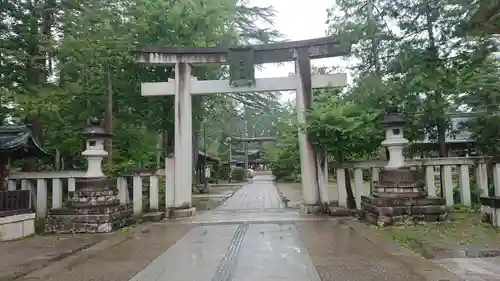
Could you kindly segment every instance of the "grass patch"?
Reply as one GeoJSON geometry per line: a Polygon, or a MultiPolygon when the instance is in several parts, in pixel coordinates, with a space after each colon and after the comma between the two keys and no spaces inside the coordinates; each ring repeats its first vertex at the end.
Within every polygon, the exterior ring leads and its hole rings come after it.
{"type": "Polygon", "coordinates": [[[452,214],[450,221],[442,223],[432,223],[421,225],[411,225],[380,228],[375,229],[381,234],[395,243],[413,250],[418,253],[427,258],[442,258],[462,256],[476,256],[478,252],[490,248],[500,248],[500,230],[480,222],[480,213],[469,208],[462,208],[452,214]]]}
{"type": "Polygon", "coordinates": [[[213,210],[219,206],[222,201],[222,198],[192,198],[193,204],[196,208],[198,210],[202,211],[213,210]]]}

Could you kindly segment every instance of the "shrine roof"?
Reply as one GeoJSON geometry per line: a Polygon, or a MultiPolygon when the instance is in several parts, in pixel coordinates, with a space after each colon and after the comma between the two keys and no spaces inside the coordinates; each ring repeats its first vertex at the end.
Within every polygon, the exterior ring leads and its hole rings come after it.
{"type": "Polygon", "coordinates": [[[205,151],[199,150],[198,149],[199,156],[206,157],[207,157],[207,159],[217,162],[221,161],[219,160],[221,159],[217,157],[204,152],[205,151]]]}
{"type": "Polygon", "coordinates": [[[24,125],[8,125],[6,126],[0,126],[0,154],[14,154],[21,153],[16,156],[24,157],[36,154],[49,155],[42,147],[40,143],[34,135],[31,129],[24,125]]]}

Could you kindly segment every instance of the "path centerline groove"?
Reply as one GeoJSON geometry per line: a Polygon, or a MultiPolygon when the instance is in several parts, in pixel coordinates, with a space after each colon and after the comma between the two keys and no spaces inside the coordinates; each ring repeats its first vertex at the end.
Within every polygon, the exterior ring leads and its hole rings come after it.
{"type": "Polygon", "coordinates": [[[232,281],[232,273],[242,244],[246,233],[249,227],[249,224],[240,224],[232,239],[225,256],[220,263],[217,269],[216,274],[212,279],[212,281],[232,281]]]}

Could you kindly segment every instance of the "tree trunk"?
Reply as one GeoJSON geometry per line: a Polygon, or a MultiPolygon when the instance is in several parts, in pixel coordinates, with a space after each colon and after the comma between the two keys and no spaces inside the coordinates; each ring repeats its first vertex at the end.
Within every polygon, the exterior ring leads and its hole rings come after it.
{"type": "MultiPolygon", "coordinates": [[[[346,168],[345,170],[344,168],[345,174],[346,185],[347,201],[347,207],[350,209],[356,209],[356,203],[354,195],[352,188],[350,177],[350,170],[346,168]]],[[[339,164],[342,165],[345,163],[345,159],[343,151],[340,149],[338,150],[339,164]]]]}
{"type": "MultiPolygon", "coordinates": [[[[436,44],[436,40],[433,28],[434,24],[437,20],[438,11],[435,10],[435,4],[434,0],[428,0],[425,2],[426,12],[426,27],[428,35],[429,44],[428,51],[427,55],[429,59],[431,67],[433,67],[435,71],[438,66],[439,61],[438,50],[436,44]]],[[[444,115],[444,101],[443,94],[439,89],[434,89],[434,101],[441,112],[437,112],[436,124],[438,137],[439,153],[439,157],[447,157],[448,155],[446,145],[446,121],[444,115]]],[[[441,196],[444,196],[443,183],[443,167],[445,166],[440,166],[440,184],[441,196]]]]}
{"type": "Polygon", "coordinates": [[[375,6],[374,0],[370,0],[368,4],[367,5],[367,14],[368,12],[367,19],[369,31],[369,34],[371,38],[371,63],[374,69],[375,74],[377,77],[381,77],[380,74],[381,74],[379,58],[378,51],[377,25],[377,24],[374,19],[374,4],[375,6]]]}
{"type": "MultiPolygon", "coordinates": [[[[105,114],[105,129],[107,133],[113,133],[113,88],[112,84],[111,71],[108,66],[107,72],[106,70],[105,86],[107,90],[107,104],[105,114]]],[[[108,153],[106,158],[106,162],[108,169],[112,167],[113,159],[113,151],[112,138],[105,140],[105,149],[108,153]]]]}
{"type": "Polygon", "coordinates": [[[158,133],[156,143],[156,169],[158,170],[161,166],[161,160],[162,150],[164,150],[163,145],[163,132],[159,132],[161,133],[158,133]]]}
{"type": "Polygon", "coordinates": [[[61,159],[60,150],[58,149],[56,149],[54,159],[54,170],[56,171],[60,171],[61,169],[61,159]]]}

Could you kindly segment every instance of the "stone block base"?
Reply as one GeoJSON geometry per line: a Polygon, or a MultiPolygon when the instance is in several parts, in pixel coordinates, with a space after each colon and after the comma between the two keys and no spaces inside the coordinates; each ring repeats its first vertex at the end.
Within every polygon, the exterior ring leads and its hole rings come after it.
{"type": "Polygon", "coordinates": [[[192,208],[184,209],[176,209],[174,208],[170,210],[169,214],[169,218],[173,219],[186,218],[190,217],[195,216],[196,212],[196,208],[194,207],[190,207],[192,208]]]}
{"type": "Polygon", "coordinates": [[[330,216],[334,216],[338,217],[343,216],[350,216],[351,214],[351,213],[348,209],[336,206],[329,206],[328,209],[328,213],[330,216]]]}
{"type": "Polygon", "coordinates": [[[361,201],[365,203],[382,207],[408,206],[417,206],[440,205],[445,205],[446,202],[444,198],[436,197],[411,198],[401,197],[384,197],[366,196],[362,196],[361,201]]]}
{"type": "Polygon", "coordinates": [[[403,216],[394,216],[390,217],[386,216],[378,216],[375,214],[363,211],[361,213],[363,219],[369,222],[381,227],[388,226],[396,226],[412,224],[421,224],[429,222],[442,222],[448,220],[448,214],[434,215],[415,215],[411,216],[407,215],[403,216]]]}
{"type": "Polygon", "coordinates": [[[309,204],[301,204],[300,207],[300,213],[305,214],[322,214],[324,213],[324,209],[322,205],[318,204],[311,205],[309,204]]]}
{"type": "Polygon", "coordinates": [[[153,213],[148,213],[143,216],[143,218],[145,221],[154,222],[162,221],[163,220],[165,216],[165,212],[151,212],[153,213]]]}
{"type": "Polygon", "coordinates": [[[26,237],[31,236],[35,234],[35,229],[34,222],[36,215],[35,213],[28,213],[24,214],[20,214],[3,217],[0,218],[0,241],[7,241],[19,239],[26,237]]]}
{"type": "Polygon", "coordinates": [[[55,210],[49,214],[45,228],[45,233],[104,233],[113,232],[129,224],[133,211],[130,205],[120,205],[109,208],[105,208],[109,212],[101,213],[90,212],[86,213],[81,210],[75,210],[71,209],[67,210],[63,209],[59,209],[55,210]]]}
{"type": "Polygon", "coordinates": [[[442,198],[384,198],[369,196],[362,196],[361,209],[361,217],[366,220],[379,226],[400,225],[415,223],[445,221],[448,217],[448,209],[445,205],[445,200],[442,198]]]}
{"type": "Polygon", "coordinates": [[[481,218],[482,222],[490,224],[494,227],[500,227],[500,197],[482,197],[480,198],[481,204],[481,218]]]}

